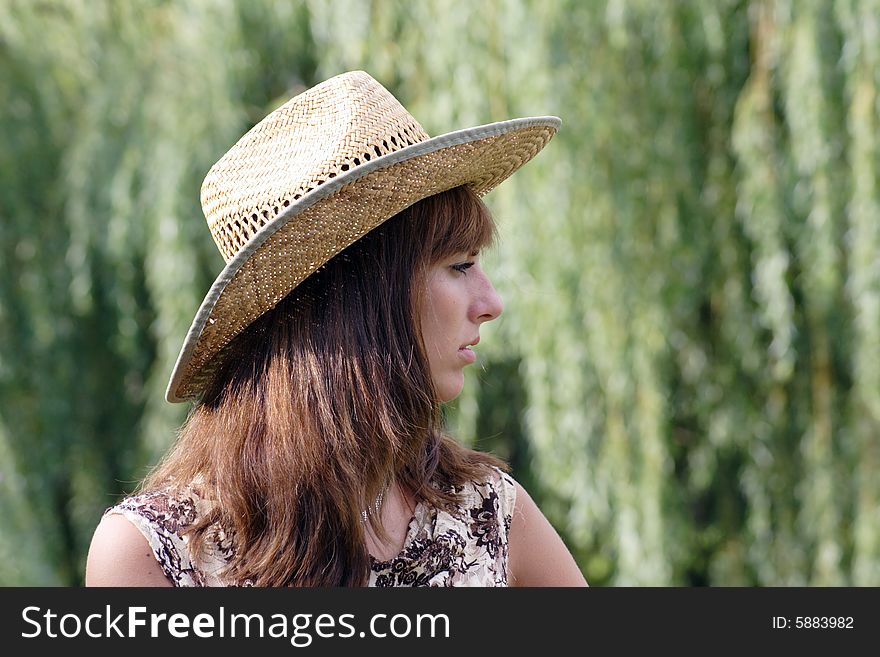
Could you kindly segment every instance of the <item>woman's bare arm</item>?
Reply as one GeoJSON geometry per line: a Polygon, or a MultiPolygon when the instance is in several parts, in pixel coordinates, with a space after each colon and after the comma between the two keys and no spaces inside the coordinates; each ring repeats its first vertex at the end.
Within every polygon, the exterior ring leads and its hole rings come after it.
{"type": "Polygon", "coordinates": [[[558,534],[522,486],[516,482],[516,502],[509,537],[509,565],[511,586],[530,587],[546,586],[551,587],[581,587],[589,586],[571,554],[558,534]]]}

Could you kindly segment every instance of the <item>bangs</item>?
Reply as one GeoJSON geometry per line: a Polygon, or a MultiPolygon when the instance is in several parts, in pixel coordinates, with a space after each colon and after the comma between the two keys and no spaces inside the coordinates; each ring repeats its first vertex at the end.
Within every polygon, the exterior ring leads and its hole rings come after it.
{"type": "Polygon", "coordinates": [[[490,211],[476,193],[469,186],[460,186],[428,198],[422,201],[427,231],[431,246],[430,261],[435,262],[458,253],[475,253],[493,244],[496,234],[496,227],[490,211]]]}

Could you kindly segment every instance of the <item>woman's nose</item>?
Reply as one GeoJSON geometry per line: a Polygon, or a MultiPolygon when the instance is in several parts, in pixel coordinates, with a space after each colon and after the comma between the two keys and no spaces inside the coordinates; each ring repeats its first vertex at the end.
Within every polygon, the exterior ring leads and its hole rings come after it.
{"type": "Polygon", "coordinates": [[[488,277],[483,274],[476,305],[475,303],[475,322],[480,323],[496,319],[503,312],[503,301],[488,277]]]}

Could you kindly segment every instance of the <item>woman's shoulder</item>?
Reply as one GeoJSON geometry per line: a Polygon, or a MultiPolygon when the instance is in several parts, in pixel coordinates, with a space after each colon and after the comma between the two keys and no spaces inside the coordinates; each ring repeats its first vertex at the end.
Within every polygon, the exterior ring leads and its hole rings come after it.
{"type": "Polygon", "coordinates": [[[493,510],[500,513],[504,517],[512,517],[515,506],[517,485],[514,479],[506,472],[496,466],[487,466],[485,474],[479,478],[466,482],[458,491],[463,506],[474,512],[493,510]]]}
{"type": "Polygon", "coordinates": [[[196,488],[191,487],[184,489],[164,489],[145,492],[128,496],[118,503],[105,511],[104,516],[115,515],[122,515],[138,525],[146,523],[167,534],[180,534],[198,519],[200,512],[205,513],[205,503],[196,488]]]}
{"type": "Polygon", "coordinates": [[[208,504],[194,487],[177,490],[158,490],[131,495],[106,510],[94,534],[89,552],[86,574],[86,584],[100,586],[149,586],[154,585],[197,586],[204,585],[204,572],[194,566],[186,532],[207,510],[208,504]]]}
{"type": "Polygon", "coordinates": [[[155,557],[149,541],[139,529],[124,516],[117,514],[110,514],[102,517],[93,535],[87,557],[85,580],[86,586],[108,587],[113,586],[172,586],[171,582],[155,557]]]}

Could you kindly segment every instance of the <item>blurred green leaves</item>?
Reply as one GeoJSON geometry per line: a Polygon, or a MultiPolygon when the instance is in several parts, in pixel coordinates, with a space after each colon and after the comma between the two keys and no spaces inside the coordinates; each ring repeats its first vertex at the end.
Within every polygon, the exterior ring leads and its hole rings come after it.
{"type": "Polygon", "coordinates": [[[486,199],[499,219],[502,240],[488,261],[507,307],[502,319],[486,327],[480,348],[485,368],[471,370],[464,395],[449,409],[449,422],[462,440],[505,455],[569,544],[592,584],[880,585],[880,290],[877,156],[880,3],[875,0],[658,2],[642,0],[313,1],[11,2],[0,5],[0,315],[0,558],[0,582],[7,584],[79,584],[89,538],[102,510],[132,486],[170,443],[186,409],[162,401],[166,380],[192,316],[222,264],[201,217],[197,193],[206,169],[249,127],[290,95],[344,69],[364,68],[388,86],[432,134],[521,115],[559,114],[564,127],[544,153],[486,199]]]}

